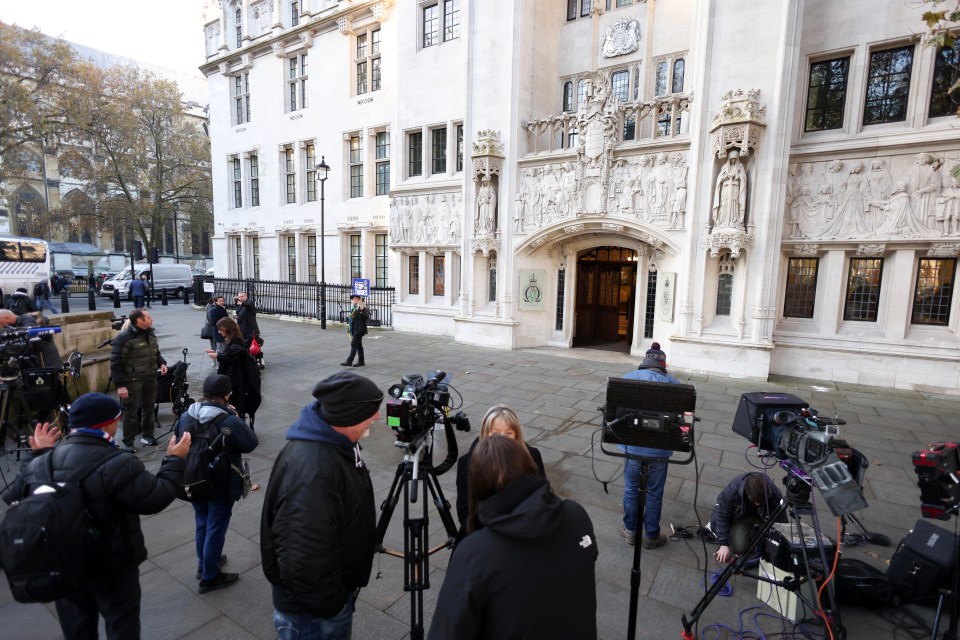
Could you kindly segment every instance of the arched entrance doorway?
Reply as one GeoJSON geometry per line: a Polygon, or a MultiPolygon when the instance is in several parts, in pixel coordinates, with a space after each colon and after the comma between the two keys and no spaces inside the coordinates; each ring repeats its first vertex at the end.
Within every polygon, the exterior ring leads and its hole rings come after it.
{"type": "Polygon", "coordinates": [[[576,331],[572,346],[629,351],[633,335],[638,253],[632,249],[605,246],[592,249],[577,258],[576,331]]]}

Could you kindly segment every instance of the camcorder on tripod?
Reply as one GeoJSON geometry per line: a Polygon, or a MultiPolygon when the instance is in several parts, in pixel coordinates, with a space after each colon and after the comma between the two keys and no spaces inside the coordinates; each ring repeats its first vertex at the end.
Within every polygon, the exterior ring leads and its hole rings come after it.
{"type": "Polygon", "coordinates": [[[454,430],[470,431],[470,422],[462,411],[450,417],[449,412],[456,408],[451,405],[451,378],[441,371],[434,371],[426,376],[414,375],[403,376],[400,383],[389,388],[386,410],[388,426],[395,432],[396,446],[404,451],[403,459],[399,464],[386,499],[382,503],[376,536],[377,552],[404,558],[404,590],[411,593],[410,639],[417,640],[423,639],[423,593],[429,586],[429,556],[443,549],[452,547],[456,539],[457,529],[447,500],[440,487],[438,477],[450,469],[458,460],[458,449],[454,430]],[[418,487],[422,483],[425,497],[428,492],[439,513],[447,538],[434,548],[428,548],[428,501],[424,499],[421,517],[412,516],[410,506],[418,501],[418,487]],[[383,543],[392,515],[402,496],[404,503],[403,515],[404,543],[403,551],[388,549],[383,543]],[[434,429],[441,423],[446,437],[447,457],[438,465],[433,464],[434,429]]]}
{"type": "MultiPolygon", "coordinates": [[[[815,487],[824,499],[834,516],[844,518],[867,506],[860,485],[866,469],[865,458],[840,437],[839,427],[846,423],[838,418],[823,417],[798,397],[782,393],[758,392],[743,394],[733,424],[733,431],[746,438],[759,449],[772,453],[786,473],[784,498],[779,507],[754,527],[749,540],[741,551],[760,550],[766,560],[781,570],[794,574],[779,581],[760,575],[751,577],[791,592],[810,610],[819,610],[824,624],[824,637],[843,638],[847,635],[841,623],[833,581],[828,582],[825,601],[812,602],[801,587],[809,581],[821,586],[831,572],[838,544],[822,534],[817,513],[811,501],[811,490],[815,487]],[[789,539],[774,525],[789,515],[789,539]],[[811,525],[801,522],[801,516],[810,516],[811,525]],[[794,549],[793,540],[799,541],[794,549]]],[[[688,616],[682,615],[683,638],[693,638],[693,628],[707,607],[733,575],[740,573],[752,556],[742,551],[735,562],[727,565],[688,616]]]]}

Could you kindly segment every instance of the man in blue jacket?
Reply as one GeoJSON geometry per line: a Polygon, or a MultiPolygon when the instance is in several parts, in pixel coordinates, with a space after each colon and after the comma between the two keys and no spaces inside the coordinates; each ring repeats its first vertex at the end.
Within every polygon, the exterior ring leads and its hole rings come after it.
{"type": "MultiPolygon", "coordinates": [[[[664,545],[667,540],[666,535],[660,532],[660,519],[667,472],[667,461],[651,462],[647,463],[648,473],[647,490],[644,513],[642,545],[644,549],[653,549],[664,545]]],[[[637,531],[638,499],[642,467],[641,462],[633,459],[625,459],[623,507],[625,513],[620,533],[631,545],[635,544],[637,531]]],[[[623,378],[668,383],[679,384],[678,380],[666,372],[666,354],[661,350],[658,342],[653,342],[644,359],[637,369],[626,374],[623,378]]],[[[670,458],[673,451],[633,446],[622,446],[625,452],[632,455],[655,458],[670,458]]]]}
{"type": "Polygon", "coordinates": [[[275,461],[265,497],[261,521],[261,552],[263,572],[272,585],[275,627],[281,640],[301,638],[350,638],[356,592],[369,581],[375,548],[376,518],[372,483],[358,443],[378,417],[383,394],[373,382],[348,370],[335,374],[318,383],[312,391],[317,401],[307,405],[285,435],[287,442],[275,461]]]}
{"type": "Polygon", "coordinates": [[[135,277],[131,281],[129,287],[129,292],[133,300],[134,307],[138,309],[143,308],[145,296],[147,291],[147,285],[144,280],[135,277]]]}

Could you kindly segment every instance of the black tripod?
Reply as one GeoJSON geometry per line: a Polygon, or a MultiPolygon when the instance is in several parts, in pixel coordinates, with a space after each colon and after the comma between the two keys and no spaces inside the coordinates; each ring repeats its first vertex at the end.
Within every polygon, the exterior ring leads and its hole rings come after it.
{"type": "MultiPolygon", "coordinates": [[[[960,541],[954,539],[955,555],[953,570],[953,578],[952,589],[940,589],[935,619],[932,627],[931,640],[936,640],[939,626],[946,601],[949,597],[950,603],[950,623],[947,630],[943,636],[943,640],[957,640],[958,622],[958,616],[960,616],[960,541]]],[[[960,505],[955,505],[951,511],[955,517],[960,517],[960,505]]]]}
{"type": "Polygon", "coordinates": [[[423,593],[429,586],[429,556],[443,549],[452,547],[456,539],[457,529],[451,514],[450,504],[443,495],[432,461],[433,445],[433,430],[411,443],[397,444],[405,449],[405,454],[397,469],[387,497],[381,505],[381,514],[377,526],[376,551],[404,559],[404,591],[410,592],[410,640],[421,640],[424,636],[423,607],[423,593]],[[423,494],[429,493],[438,511],[448,537],[442,544],[428,549],[428,536],[429,524],[427,499],[423,500],[422,517],[411,516],[411,504],[417,503],[418,487],[422,482],[424,487],[423,494]],[[404,550],[400,552],[384,547],[383,542],[391,517],[402,494],[404,503],[403,519],[404,535],[404,550]]]}
{"type": "MultiPolygon", "coordinates": [[[[753,550],[763,544],[774,525],[788,511],[800,534],[800,549],[805,575],[798,578],[789,578],[779,581],[757,576],[744,575],[796,592],[799,599],[811,610],[819,609],[815,603],[808,601],[800,590],[801,585],[810,579],[810,566],[800,518],[800,509],[811,510],[810,496],[811,488],[809,482],[788,471],[789,475],[783,480],[786,490],[785,498],[779,505],[758,527],[746,546],[746,550],[753,550]]],[[[694,640],[692,630],[706,609],[733,575],[740,573],[752,555],[748,553],[741,553],[735,562],[727,565],[691,612],[689,620],[686,614],[682,615],[683,635],[684,640],[694,640]]],[[[836,635],[828,633],[823,637],[846,638],[845,630],[840,623],[839,610],[835,608],[836,598],[831,581],[828,591],[828,608],[823,611],[823,622],[836,631],[836,635]]],[[[818,528],[814,526],[821,561],[825,571],[829,571],[829,564],[820,541],[822,536],[818,528]]]]}

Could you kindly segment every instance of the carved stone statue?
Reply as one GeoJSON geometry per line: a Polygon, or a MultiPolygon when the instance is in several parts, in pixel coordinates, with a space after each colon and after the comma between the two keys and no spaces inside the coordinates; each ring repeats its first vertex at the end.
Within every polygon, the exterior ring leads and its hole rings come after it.
{"type": "Polygon", "coordinates": [[[674,191],[671,199],[670,218],[670,229],[683,229],[686,210],[687,190],[687,177],[688,169],[686,165],[682,154],[678,153],[673,157],[673,175],[674,191]]]}
{"type": "Polygon", "coordinates": [[[948,181],[942,192],[942,196],[938,200],[938,212],[937,216],[940,227],[944,235],[956,235],[960,234],[960,182],[950,174],[948,181]]]}
{"type": "Polygon", "coordinates": [[[747,177],[744,169],[739,160],[739,152],[731,149],[728,153],[727,162],[721,169],[717,177],[713,206],[713,225],[715,229],[726,228],[743,229],[746,210],[747,177]]]}
{"type": "Polygon", "coordinates": [[[920,153],[916,159],[916,172],[914,194],[915,200],[914,207],[917,215],[923,225],[931,229],[937,227],[935,204],[942,191],[942,181],[939,170],[942,163],[938,158],[926,153],[920,153]]]}
{"type": "Polygon", "coordinates": [[[477,201],[477,210],[476,231],[478,235],[493,235],[496,227],[496,218],[497,194],[488,177],[482,178],[482,185],[478,192],[477,201]]]}

